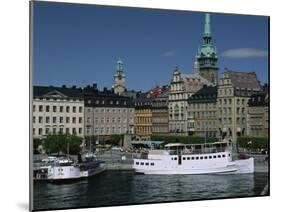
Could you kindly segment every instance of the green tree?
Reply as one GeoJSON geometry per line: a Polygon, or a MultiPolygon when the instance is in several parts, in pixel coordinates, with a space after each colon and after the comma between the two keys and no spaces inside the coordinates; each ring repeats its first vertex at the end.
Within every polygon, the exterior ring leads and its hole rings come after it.
{"type": "Polygon", "coordinates": [[[33,141],[33,154],[39,154],[38,149],[39,146],[42,145],[42,140],[37,138],[34,138],[33,141]]]}
{"type": "Polygon", "coordinates": [[[268,149],[269,144],[269,140],[268,137],[238,137],[237,141],[239,146],[240,147],[245,148],[253,150],[262,149],[268,149]]]}
{"type": "Polygon", "coordinates": [[[121,141],[122,141],[123,137],[123,135],[115,134],[111,136],[110,144],[117,146],[119,146],[121,141]]]}
{"type": "Polygon", "coordinates": [[[43,146],[47,153],[67,153],[67,148],[69,144],[69,153],[72,154],[77,154],[80,150],[80,146],[82,143],[83,138],[73,135],[60,134],[57,134],[53,135],[49,135],[44,139],[43,146]]]}

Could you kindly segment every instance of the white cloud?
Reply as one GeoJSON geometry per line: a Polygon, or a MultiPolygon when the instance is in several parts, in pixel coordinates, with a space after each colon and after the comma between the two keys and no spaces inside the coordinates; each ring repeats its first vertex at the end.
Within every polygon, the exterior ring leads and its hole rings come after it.
{"type": "Polygon", "coordinates": [[[164,51],[163,56],[168,57],[172,57],[176,55],[176,52],[172,50],[170,51],[165,52],[164,51]]]}
{"type": "Polygon", "coordinates": [[[266,57],[268,54],[268,52],[264,50],[257,49],[251,48],[239,48],[235,49],[232,49],[225,51],[221,54],[223,57],[234,58],[242,58],[259,57],[266,57]]]}

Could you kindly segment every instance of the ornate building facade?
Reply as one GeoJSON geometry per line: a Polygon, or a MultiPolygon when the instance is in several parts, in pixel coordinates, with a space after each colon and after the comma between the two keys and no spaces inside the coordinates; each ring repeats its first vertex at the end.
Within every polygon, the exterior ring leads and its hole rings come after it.
{"type": "Polygon", "coordinates": [[[177,67],[176,68],[173,73],[173,77],[170,84],[170,90],[168,103],[169,107],[169,133],[182,133],[186,134],[193,131],[193,117],[189,117],[189,110],[188,99],[195,93],[203,87],[203,85],[211,85],[211,83],[197,73],[189,74],[185,74],[181,73],[177,67]]]}
{"type": "Polygon", "coordinates": [[[198,61],[199,65],[199,71],[200,75],[206,79],[214,85],[217,85],[218,81],[218,64],[217,66],[218,59],[216,51],[216,49],[213,45],[212,42],[211,27],[211,23],[210,14],[206,14],[205,17],[205,24],[203,38],[203,43],[199,49],[198,48],[198,52],[196,56],[196,60],[198,61]]]}
{"type": "Polygon", "coordinates": [[[230,137],[234,140],[236,140],[237,136],[245,136],[248,134],[247,129],[247,122],[248,102],[251,96],[252,95],[261,91],[261,87],[259,82],[257,79],[255,72],[238,72],[230,71],[226,69],[223,73],[218,86],[218,96],[217,100],[218,110],[218,135],[225,137],[225,136],[230,137]]]}

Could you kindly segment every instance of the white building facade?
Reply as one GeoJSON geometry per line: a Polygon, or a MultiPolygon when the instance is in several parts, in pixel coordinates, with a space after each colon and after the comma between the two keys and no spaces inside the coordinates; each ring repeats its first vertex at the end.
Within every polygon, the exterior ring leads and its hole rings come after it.
{"type": "Polygon", "coordinates": [[[33,111],[33,118],[32,122],[33,136],[35,138],[42,138],[50,134],[67,134],[76,135],[82,137],[84,136],[84,101],[78,90],[70,88],[47,87],[39,86],[34,86],[33,111]],[[68,94],[73,93],[70,95],[68,94]]]}

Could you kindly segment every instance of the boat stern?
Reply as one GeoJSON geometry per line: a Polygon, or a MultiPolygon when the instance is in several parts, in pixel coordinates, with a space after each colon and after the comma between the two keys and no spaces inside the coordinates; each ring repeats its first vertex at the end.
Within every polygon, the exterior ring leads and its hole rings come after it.
{"type": "Polygon", "coordinates": [[[247,159],[243,159],[235,160],[235,164],[237,168],[236,174],[237,173],[241,174],[254,173],[254,159],[255,158],[251,157],[247,159]]]}

